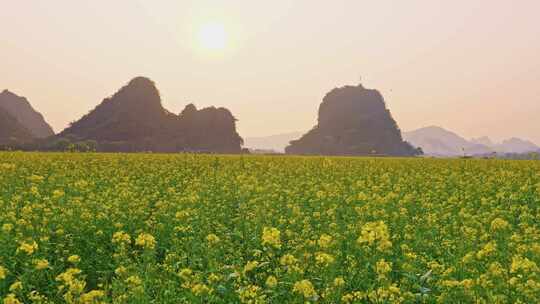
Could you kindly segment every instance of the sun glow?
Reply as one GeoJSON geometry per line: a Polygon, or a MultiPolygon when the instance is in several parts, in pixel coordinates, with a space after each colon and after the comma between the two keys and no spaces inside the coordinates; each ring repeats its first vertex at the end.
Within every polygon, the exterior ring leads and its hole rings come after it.
{"type": "Polygon", "coordinates": [[[227,33],[223,24],[217,23],[208,23],[201,26],[198,31],[198,43],[201,48],[212,51],[220,51],[225,49],[227,45],[227,39],[228,41],[227,33]]]}

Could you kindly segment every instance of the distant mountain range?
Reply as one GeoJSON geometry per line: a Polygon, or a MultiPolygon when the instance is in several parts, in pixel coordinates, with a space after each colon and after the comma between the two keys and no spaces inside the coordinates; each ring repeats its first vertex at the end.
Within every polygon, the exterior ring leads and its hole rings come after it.
{"type": "Polygon", "coordinates": [[[403,132],[403,138],[414,146],[422,148],[425,155],[445,157],[485,155],[496,153],[504,154],[509,153],[514,153],[519,154],[540,151],[540,147],[529,141],[517,138],[511,138],[499,143],[495,143],[487,137],[484,137],[468,140],[455,133],[436,126],[431,126],[407,132],[403,132]]]}
{"type": "Polygon", "coordinates": [[[400,132],[381,96],[376,90],[367,90],[360,85],[337,88],[326,95],[319,110],[318,124],[308,132],[291,132],[268,136],[241,138],[236,129],[236,120],[230,111],[224,108],[210,107],[198,110],[193,104],[188,104],[180,114],[173,114],[162,107],[160,94],[153,82],[146,77],[136,77],[111,97],[107,98],[87,114],[56,135],[40,113],[35,110],[27,99],[6,90],[0,93],[0,146],[5,149],[46,150],[62,150],[79,145],[88,150],[126,152],[142,151],[173,152],[181,151],[231,153],[240,153],[243,146],[256,153],[275,153],[338,155],[368,155],[374,153],[388,155],[406,155],[407,146],[422,149],[425,155],[439,157],[474,156],[527,154],[531,152],[540,152],[540,147],[532,142],[514,137],[495,144],[488,136],[468,140],[455,133],[437,126],[431,126],[407,132],[400,132]]]}
{"type": "Polygon", "coordinates": [[[274,135],[258,137],[248,137],[244,139],[244,146],[249,149],[268,151],[272,151],[280,153],[284,153],[286,148],[292,140],[298,139],[302,136],[303,132],[291,132],[289,133],[285,133],[274,135]]]}
{"type": "MultiPolygon", "coordinates": [[[[433,126],[402,133],[404,139],[416,147],[420,147],[427,156],[448,157],[453,157],[467,155],[472,156],[485,155],[489,155],[493,153],[503,154],[507,154],[511,153],[520,154],[540,151],[540,147],[529,141],[517,138],[512,138],[505,140],[500,143],[495,143],[488,137],[481,137],[468,140],[457,134],[440,127],[433,126]]],[[[289,142],[298,139],[301,132],[290,132],[271,136],[246,138],[245,142],[247,147],[251,149],[264,150],[272,150],[278,152],[283,152],[284,147],[289,142]]]]}

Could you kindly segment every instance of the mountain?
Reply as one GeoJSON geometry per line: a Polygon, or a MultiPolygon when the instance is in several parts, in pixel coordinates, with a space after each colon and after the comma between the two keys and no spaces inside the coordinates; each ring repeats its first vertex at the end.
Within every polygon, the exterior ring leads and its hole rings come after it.
{"type": "Polygon", "coordinates": [[[302,136],[302,132],[291,132],[289,133],[285,133],[274,135],[258,137],[249,137],[244,139],[244,146],[250,149],[273,151],[281,153],[285,151],[286,146],[288,146],[291,141],[299,138],[302,136]]]}
{"type": "Polygon", "coordinates": [[[445,157],[451,157],[467,155],[471,156],[478,155],[487,155],[495,153],[501,154],[510,153],[525,153],[538,151],[540,148],[532,142],[516,138],[505,140],[501,143],[494,143],[490,138],[485,136],[468,140],[460,136],[455,133],[436,126],[431,126],[403,133],[403,137],[414,146],[422,148],[423,152],[427,155],[445,157]]]}
{"type": "Polygon", "coordinates": [[[460,156],[467,155],[488,154],[494,152],[491,148],[479,143],[471,142],[453,132],[435,126],[431,126],[408,132],[404,132],[403,135],[404,139],[416,147],[421,147],[425,155],[440,156],[460,156]]]}
{"type": "Polygon", "coordinates": [[[490,137],[480,137],[482,138],[471,139],[471,142],[482,144],[490,148],[499,153],[515,153],[519,154],[539,151],[540,147],[530,141],[514,137],[504,140],[500,143],[495,143],[488,138],[490,137]]]}
{"type": "Polygon", "coordinates": [[[292,141],[286,149],[287,154],[341,155],[370,155],[377,154],[381,155],[408,156],[417,155],[418,151],[402,139],[401,132],[386,105],[382,96],[377,90],[367,89],[361,85],[356,86],[346,86],[334,89],[326,94],[319,108],[318,117],[318,123],[314,128],[297,140],[292,141]]]}
{"type": "Polygon", "coordinates": [[[31,132],[6,110],[0,107],[0,146],[4,147],[11,146],[11,147],[15,146],[32,141],[34,137],[31,132]]]}
{"type": "Polygon", "coordinates": [[[517,154],[540,151],[540,147],[533,143],[529,141],[513,137],[513,138],[508,139],[497,145],[495,145],[495,150],[506,153],[519,153],[517,154]]]}
{"type": "Polygon", "coordinates": [[[8,113],[14,118],[23,126],[30,131],[34,138],[43,138],[54,135],[53,129],[51,127],[44,119],[42,115],[34,109],[26,98],[18,96],[7,90],[0,93],[0,108],[4,109],[8,113]]]}
{"type": "Polygon", "coordinates": [[[470,142],[477,144],[484,145],[484,146],[492,148],[495,144],[489,137],[485,136],[477,138],[475,138],[471,139],[470,142]]]}
{"type": "Polygon", "coordinates": [[[107,98],[94,109],[64,130],[58,135],[56,139],[66,139],[72,142],[95,142],[99,151],[122,151],[126,152],[143,151],[168,152],[185,151],[194,151],[232,153],[239,153],[241,149],[242,139],[236,131],[236,121],[230,111],[224,108],[209,107],[199,110],[192,104],[188,105],[180,115],[173,114],[162,107],[159,91],[150,79],[143,77],[136,77],[111,97],[107,98]]]}
{"type": "Polygon", "coordinates": [[[180,150],[187,151],[215,152],[224,153],[240,153],[242,150],[243,140],[236,130],[236,119],[228,109],[221,107],[209,107],[198,110],[193,104],[188,104],[177,118],[176,126],[174,130],[175,133],[170,135],[171,139],[175,139],[179,144],[180,150]]]}

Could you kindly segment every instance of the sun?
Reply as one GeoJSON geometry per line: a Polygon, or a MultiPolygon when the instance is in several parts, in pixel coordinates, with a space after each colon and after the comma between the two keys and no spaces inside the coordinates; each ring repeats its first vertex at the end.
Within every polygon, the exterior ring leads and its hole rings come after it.
{"type": "Polygon", "coordinates": [[[201,26],[198,31],[198,44],[204,49],[212,51],[218,51],[226,49],[228,39],[226,30],[223,24],[217,23],[206,23],[201,26]]]}

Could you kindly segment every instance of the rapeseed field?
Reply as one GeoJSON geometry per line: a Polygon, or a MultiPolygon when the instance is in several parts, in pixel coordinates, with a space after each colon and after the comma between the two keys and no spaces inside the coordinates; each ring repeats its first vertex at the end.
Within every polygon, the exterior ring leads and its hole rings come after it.
{"type": "Polygon", "coordinates": [[[540,162],[528,161],[302,157],[126,154],[85,154],[19,153],[0,153],[0,299],[4,304],[27,303],[532,303],[540,303],[540,162]]]}

